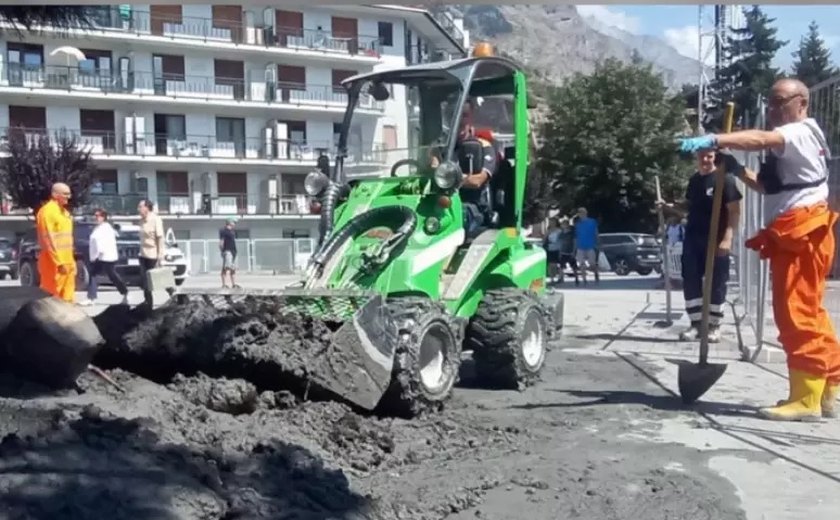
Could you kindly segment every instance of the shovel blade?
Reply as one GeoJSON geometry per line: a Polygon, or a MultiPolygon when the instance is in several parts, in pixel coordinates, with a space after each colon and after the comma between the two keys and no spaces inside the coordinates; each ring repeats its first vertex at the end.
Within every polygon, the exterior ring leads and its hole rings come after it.
{"type": "Polygon", "coordinates": [[[709,390],[722,376],[726,370],[727,365],[707,363],[703,364],[686,362],[679,365],[678,372],[678,386],[680,395],[684,404],[692,404],[709,390]]]}

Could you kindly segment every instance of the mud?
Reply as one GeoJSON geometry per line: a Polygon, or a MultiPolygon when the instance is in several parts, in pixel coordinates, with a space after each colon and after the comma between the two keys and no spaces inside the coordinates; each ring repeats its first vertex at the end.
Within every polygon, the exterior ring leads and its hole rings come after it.
{"type": "Polygon", "coordinates": [[[286,390],[311,399],[340,399],[317,384],[310,374],[311,367],[318,365],[331,346],[331,332],[325,323],[319,320],[287,312],[278,305],[263,301],[246,301],[221,310],[202,302],[164,306],[147,315],[144,311],[111,308],[96,319],[103,324],[106,346],[96,360],[101,365],[112,367],[120,366],[159,382],[168,382],[177,373],[191,375],[201,372],[211,376],[247,380],[259,390],[286,390]]]}
{"type": "MultiPolygon", "coordinates": [[[[56,391],[0,374],[0,499],[7,519],[315,519],[430,520],[480,518],[509,519],[526,517],[538,520],[559,518],[622,519],[711,518],[729,520],[744,519],[733,487],[708,470],[704,453],[678,446],[646,442],[664,420],[679,413],[665,395],[618,358],[585,356],[552,350],[542,382],[522,392],[458,388],[450,406],[441,412],[412,420],[368,416],[334,400],[314,401],[260,373],[258,360],[294,373],[295,359],[272,357],[267,339],[277,327],[255,327],[254,316],[221,316],[238,321],[227,343],[203,341],[207,325],[220,316],[201,309],[189,319],[158,314],[155,324],[133,327],[143,316],[123,308],[97,319],[108,346],[96,360],[126,392],[122,393],[89,372],[80,376],[77,390],[56,391]],[[225,367],[224,375],[203,369],[215,363],[225,367]],[[159,342],[165,354],[155,353],[151,343],[159,342]],[[245,336],[256,348],[242,349],[245,336]]],[[[465,370],[461,379],[469,387],[471,375],[465,370]]]]}

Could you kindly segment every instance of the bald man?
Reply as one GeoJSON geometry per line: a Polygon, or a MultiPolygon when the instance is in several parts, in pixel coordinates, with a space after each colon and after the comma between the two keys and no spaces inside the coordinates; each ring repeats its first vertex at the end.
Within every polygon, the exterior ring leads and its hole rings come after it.
{"type": "Polygon", "coordinates": [[[823,304],[826,280],[834,259],[835,247],[834,225],[839,215],[829,209],[827,184],[829,151],[824,134],[814,119],[808,117],[809,91],[801,81],[783,78],[774,84],[768,99],[768,117],[772,130],[751,130],[687,139],[680,144],[683,151],[715,148],[753,151],[768,150],[767,158],[757,173],[745,168],[731,154],[719,153],[727,170],[739,176],[747,186],[764,194],[770,222],[758,235],[748,240],[745,245],[760,252],[762,258],[769,259],[772,279],[772,303],[780,341],[786,351],[790,385],[788,398],[760,411],[763,416],[773,420],[808,421],[837,416],[836,401],[840,392],[840,348],[832,322],[823,304]]]}
{"type": "Polygon", "coordinates": [[[69,186],[63,183],[55,183],[52,187],[50,200],[41,206],[36,215],[36,228],[40,250],[38,257],[38,268],[40,280],[40,288],[56,297],[72,303],[75,302],[75,289],[76,265],[74,253],[73,232],[73,221],[72,216],[67,207],[72,194],[69,186]]]}

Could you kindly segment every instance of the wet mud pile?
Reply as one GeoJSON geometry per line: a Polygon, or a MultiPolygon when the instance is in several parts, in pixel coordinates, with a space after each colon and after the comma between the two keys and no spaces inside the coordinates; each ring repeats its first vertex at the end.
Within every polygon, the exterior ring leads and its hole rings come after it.
{"type": "Polygon", "coordinates": [[[200,301],[181,305],[169,304],[149,313],[139,309],[130,310],[125,307],[111,307],[95,318],[106,341],[105,346],[95,360],[103,367],[121,367],[161,383],[169,383],[176,374],[194,375],[200,372],[215,378],[235,378],[244,379],[261,391],[287,390],[310,399],[341,399],[318,386],[310,376],[311,369],[323,362],[324,354],[331,349],[332,332],[323,321],[286,311],[279,305],[261,300],[247,300],[222,309],[200,301]]]}
{"type": "Polygon", "coordinates": [[[214,379],[203,374],[176,377],[166,387],[119,369],[108,372],[127,391],[123,393],[89,373],[79,378],[79,390],[56,392],[0,374],[0,499],[9,518],[43,519],[284,519],[402,519],[441,518],[461,497],[442,496],[413,510],[399,507],[399,495],[384,493],[392,484],[372,494],[355,488],[373,475],[400,472],[435,460],[455,458],[482,448],[497,449],[511,442],[498,430],[463,424],[441,417],[412,421],[361,416],[342,404],[333,402],[302,402],[286,392],[258,392],[246,381],[214,379]]]}

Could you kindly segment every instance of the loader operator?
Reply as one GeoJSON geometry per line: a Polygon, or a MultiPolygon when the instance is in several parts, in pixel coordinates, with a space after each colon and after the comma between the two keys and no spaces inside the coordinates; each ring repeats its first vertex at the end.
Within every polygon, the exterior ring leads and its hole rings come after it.
{"type": "MultiPolygon", "coordinates": [[[[464,174],[462,184],[459,192],[462,203],[464,218],[464,225],[467,236],[473,236],[477,230],[489,224],[491,219],[490,188],[490,179],[497,173],[498,165],[498,153],[492,141],[486,138],[491,136],[478,137],[472,124],[473,120],[474,103],[473,99],[466,99],[464,103],[461,117],[460,128],[455,147],[455,156],[461,159],[462,144],[469,140],[478,142],[481,148],[480,169],[477,173],[472,169],[464,174]]],[[[463,170],[465,162],[471,163],[473,161],[461,161],[463,170]]]]}
{"type": "Polygon", "coordinates": [[[50,294],[71,303],[75,302],[75,288],[76,266],[74,254],[73,229],[73,220],[67,206],[72,195],[69,186],[64,183],[55,183],[51,190],[51,199],[40,208],[36,215],[36,229],[40,250],[37,261],[41,289],[50,294]]]}
{"type": "Polygon", "coordinates": [[[765,201],[772,212],[769,216],[770,224],[746,242],[747,246],[758,251],[761,257],[770,260],[774,317],[779,331],[779,339],[786,352],[790,386],[788,398],[759,411],[765,418],[784,421],[810,421],[837,416],[836,400],[840,392],[840,348],[832,321],[823,304],[827,278],[834,260],[835,240],[833,229],[839,215],[828,208],[827,161],[829,152],[824,135],[814,119],[808,117],[809,91],[802,82],[792,79],[781,79],[773,85],[768,101],[768,118],[773,130],[750,130],[685,139],[681,144],[682,151],[691,152],[714,148],[756,151],[768,150],[767,158],[758,173],[745,168],[730,154],[720,153],[726,169],[740,177],[747,186],[765,194],[765,201]]]}

